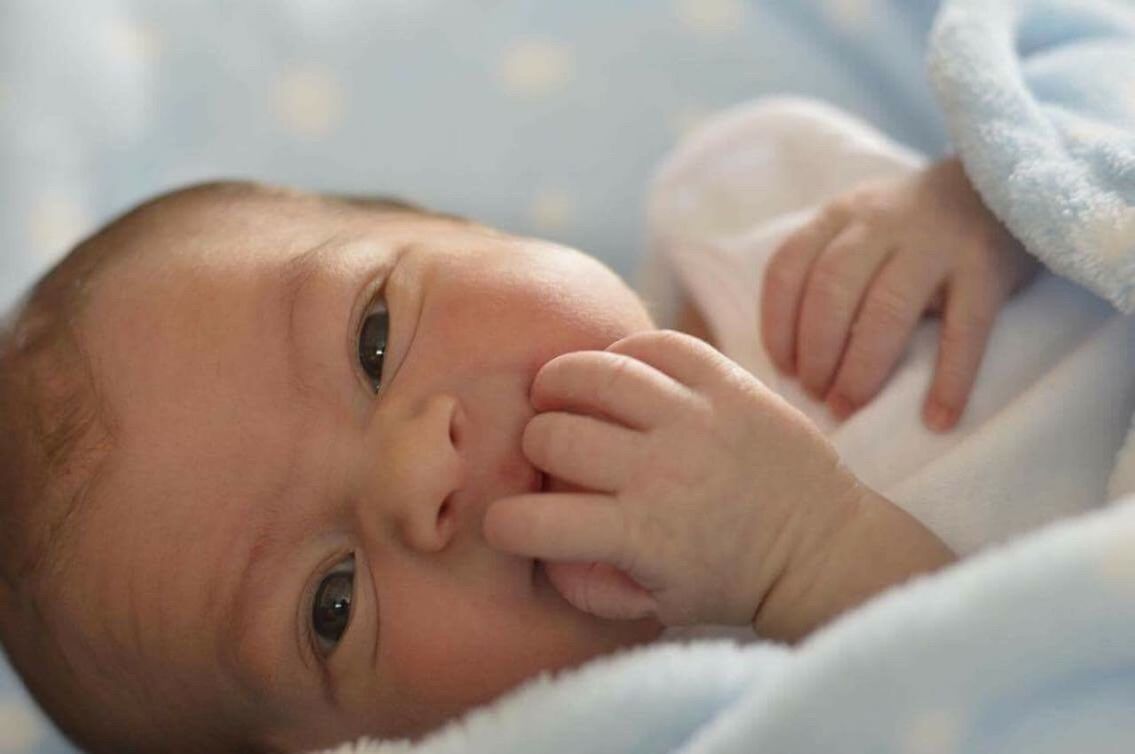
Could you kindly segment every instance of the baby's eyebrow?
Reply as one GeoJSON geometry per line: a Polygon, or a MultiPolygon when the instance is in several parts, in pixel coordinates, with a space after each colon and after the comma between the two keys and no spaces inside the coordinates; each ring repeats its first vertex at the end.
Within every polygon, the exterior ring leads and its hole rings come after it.
{"type": "Polygon", "coordinates": [[[284,341],[286,345],[288,357],[286,363],[292,366],[288,376],[294,389],[301,395],[309,395],[312,391],[302,376],[302,370],[296,368],[299,362],[297,356],[299,352],[296,337],[296,314],[308,283],[315,277],[315,273],[323,266],[324,258],[334,247],[335,238],[330,238],[296,255],[282,265],[278,273],[274,290],[280,291],[280,317],[286,324],[284,341]]]}
{"type": "MultiPolygon", "coordinates": [[[[316,670],[301,660],[302,650],[288,640],[276,641],[269,639],[270,654],[259,653],[254,663],[243,651],[255,637],[296,636],[295,630],[286,626],[283,631],[274,631],[271,616],[275,612],[271,607],[282,601],[292,602],[300,593],[292,578],[283,576],[289,570],[282,565],[293,550],[284,545],[274,524],[296,505],[294,497],[296,464],[290,462],[283,477],[271,486],[258,508],[260,512],[248,522],[250,526],[233,547],[237,553],[228,583],[232,585],[223,600],[225,618],[219,626],[220,651],[222,660],[245,693],[255,702],[270,698],[279,683],[277,672],[291,661],[301,668],[306,668],[305,677],[313,681],[327,704],[335,705],[336,691],[330,674],[316,670]]],[[[295,610],[284,609],[290,625],[295,610]]]]}

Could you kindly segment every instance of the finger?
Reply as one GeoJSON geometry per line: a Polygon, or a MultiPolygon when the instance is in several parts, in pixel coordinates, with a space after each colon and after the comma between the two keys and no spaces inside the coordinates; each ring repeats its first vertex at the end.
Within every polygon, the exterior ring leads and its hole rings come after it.
{"type": "Polygon", "coordinates": [[[536,415],[527,423],[522,438],[522,450],[530,461],[543,470],[561,479],[595,491],[612,492],[623,488],[630,469],[636,468],[643,437],[639,432],[589,416],[562,412],[549,412],[536,415]]]}
{"type": "Polygon", "coordinates": [[[632,357],[608,351],[584,351],[564,354],[549,361],[537,374],[531,389],[531,400],[537,411],[571,411],[590,414],[598,413],[632,428],[641,429],[656,425],[659,419],[672,411],[674,401],[686,399],[686,390],[669,376],[632,357]]]}
{"type": "Polygon", "coordinates": [[[815,219],[803,226],[786,238],[771,257],[764,273],[760,296],[761,336],[769,356],[780,371],[789,375],[795,374],[796,360],[797,326],[800,302],[809,270],[814,260],[846,224],[847,214],[837,205],[831,205],[818,214],[815,219]]]}
{"type": "Polygon", "coordinates": [[[552,561],[602,561],[625,570],[627,564],[623,562],[627,530],[623,509],[614,498],[605,495],[577,493],[541,493],[503,498],[493,502],[487,509],[482,526],[486,541],[493,547],[512,554],[552,561]]]}
{"type": "Polygon", "coordinates": [[[647,590],[622,572],[606,563],[547,563],[543,566],[550,582],[567,601],[578,609],[601,618],[617,620],[630,620],[649,616],[656,611],[656,602],[647,590]]]}
{"type": "Polygon", "coordinates": [[[1003,300],[997,288],[984,276],[975,276],[957,280],[952,286],[943,318],[938,356],[934,379],[923,413],[924,420],[931,429],[945,431],[955,426],[965,408],[985,353],[992,327],[1003,300]]]}
{"type": "MultiPolygon", "coordinates": [[[[608,351],[631,357],[668,376],[677,383],[688,388],[696,389],[720,380],[722,375],[740,368],[718,350],[701,339],[674,330],[655,330],[639,332],[624,338],[608,347],[608,351]]],[[[668,412],[672,410],[668,407],[663,407],[668,412]]]]}
{"type": "Polygon", "coordinates": [[[871,283],[852,328],[848,344],[826,401],[839,418],[843,418],[873,399],[886,381],[905,350],[913,331],[945,274],[945,262],[931,263],[927,255],[905,254],[900,252],[891,256],[871,283]]]}
{"type": "Polygon", "coordinates": [[[867,225],[854,223],[845,227],[840,233],[818,256],[809,272],[801,302],[796,349],[796,367],[801,383],[814,397],[821,398],[828,391],[848,341],[853,320],[870,283],[888,256],[889,248],[873,239],[867,225]]]}

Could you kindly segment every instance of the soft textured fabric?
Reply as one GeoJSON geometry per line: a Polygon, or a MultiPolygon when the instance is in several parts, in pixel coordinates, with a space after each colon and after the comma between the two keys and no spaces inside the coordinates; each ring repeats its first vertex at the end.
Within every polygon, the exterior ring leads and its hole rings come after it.
{"type": "Polygon", "coordinates": [[[925,319],[914,333],[911,346],[878,396],[841,425],[793,379],[777,373],[761,341],[758,299],[766,263],[786,234],[811,217],[819,205],[862,181],[903,175],[917,168],[922,160],[865,124],[820,103],[778,99],[742,106],[720,115],[693,134],[664,164],[654,185],[650,205],[655,292],[647,296],[663,310],[683,295],[702,311],[722,350],[811,418],[824,431],[855,474],[921,520],[961,555],[1059,518],[1086,511],[1122,494],[1118,481],[1108,489],[1118,459],[1135,454],[1135,447],[1121,449],[1135,405],[1135,316],[1125,316],[1081,286],[1046,271],[1004,307],[995,324],[966,412],[955,429],[942,435],[925,428],[920,415],[937,360],[939,319],[925,319]]]}
{"type": "Polygon", "coordinates": [[[946,4],[935,21],[929,44],[929,71],[947,120],[953,145],[984,200],[1020,240],[1053,270],[1092,289],[1127,314],[1135,314],[1135,5],[1094,0],[955,0],[946,4]]]}

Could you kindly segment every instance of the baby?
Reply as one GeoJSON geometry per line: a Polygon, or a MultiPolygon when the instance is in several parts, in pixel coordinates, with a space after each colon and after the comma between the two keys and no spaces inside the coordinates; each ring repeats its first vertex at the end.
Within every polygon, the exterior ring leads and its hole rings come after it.
{"type": "MultiPolygon", "coordinates": [[[[81,244],[35,288],[0,341],[1,639],[33,694],[69,735],[93,752],[303,751],[362,736],[416,736],[532,676],[660,637],[664,627],[695,624],[751,625],[764,638],[794,640],[883,588],[951,562],[953,555],[937,536],[851,472],[828,439],[804,414],[702,340],[656,328],[642,301],[611,270],[580,252],[389,201],[319,196],[248,184],[219,183],[177,191],[137,208],[81,244]]],[[[926,300],[938,292],[917,261],[958,273],[942,301],[980,302],[988,318],[1028,275],[1027,258],[974,198],[961,172],[947,164],[842,203],[783,244],[783,270],[769,286],[768,349],[815,387],[832,383],[834,334],[812,341],[813,325],[785,316],[805,289],[803,273],[831,240],[889,198],[894,217],[935,229],[929,238],[875,238],[874,247],[899,243],[926,300]],[[966,289],[990,270],[1006,271],[992,286],[966,289]],[[981,242],[951,244],[953,232],[981,242]]],[[[981,333],[965,331],[943,396],[963,402],[982,347],[981,333]]],[[[888,355],[905,339],[925,300],[893,330],[869,337],[888,355]]],[[[866,268],[850,263],[844,273],[855,290],[865,288],[866,268]]]]}

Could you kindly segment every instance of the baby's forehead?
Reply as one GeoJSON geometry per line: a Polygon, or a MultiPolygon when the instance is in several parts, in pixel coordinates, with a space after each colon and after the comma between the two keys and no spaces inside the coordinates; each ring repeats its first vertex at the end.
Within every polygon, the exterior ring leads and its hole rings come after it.
{"type": "Polygon", "coordinates": [[[269,252],[268,257],[285,256],[331,238],[369,237],[380,239],[385,235],[410,233],[426,236],[441,230],[466,232],[481,227],[458,218],[422,210],[396,199],[320,195],[266,187],[236,192],[224,186],[181,192],[159,201],[126,224],[119,236],[124,258],[145,256],[158,266],[187,260],[192,264],[224,263],[235,257],[269,252]]]}
{"type": "Polygon", "coordinates": [[[167,207],[160,207],[117,231],[108,241],[115,244],[114,258],[104,269],[104,289],[115,290],[127,285],[154,287],[171,275],[186,283],[203,276],[263,273],[282,263],[286,258],[335,234],[362,232],[366,220],[355,215],[333,212],[317,203],[281,197],[227,198],[221,196],[179,201],[167,207]]]}

